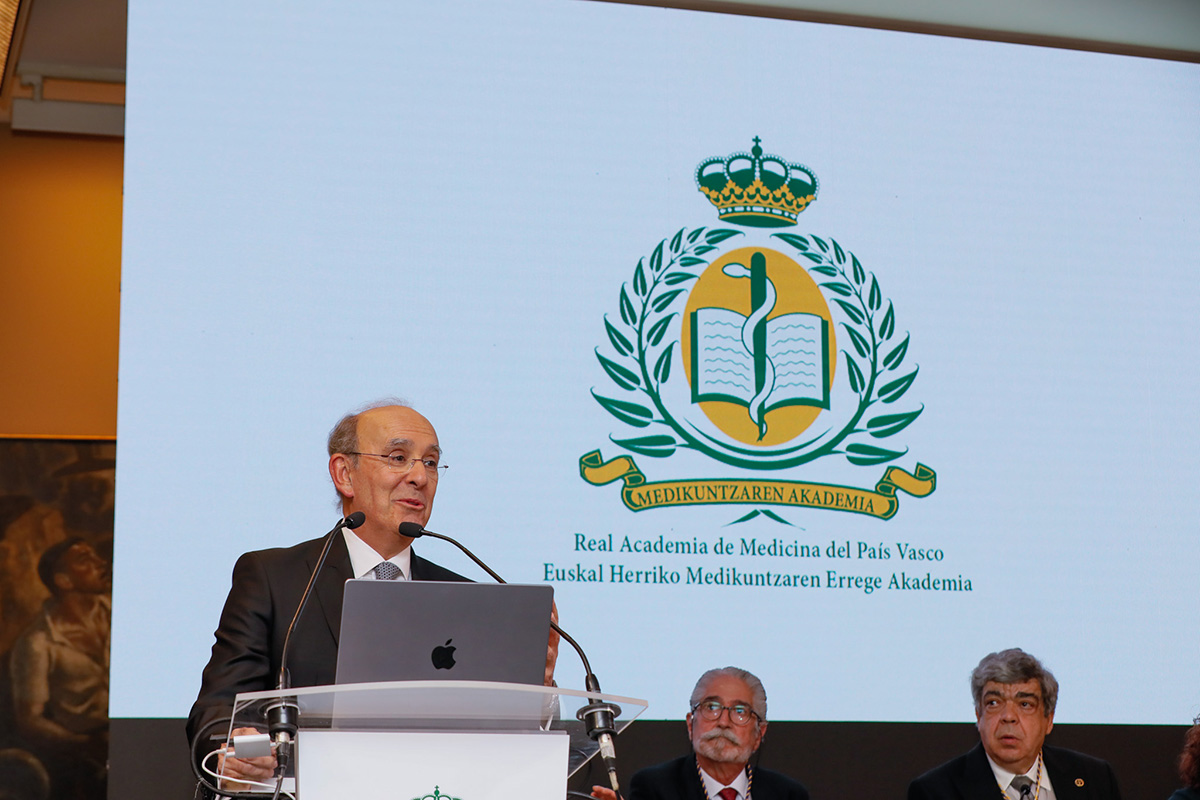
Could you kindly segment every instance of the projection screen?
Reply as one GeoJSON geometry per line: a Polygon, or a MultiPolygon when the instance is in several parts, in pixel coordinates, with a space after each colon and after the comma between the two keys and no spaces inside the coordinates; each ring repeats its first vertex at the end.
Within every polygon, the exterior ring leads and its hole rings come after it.
{"type": "MultiPolygon", "coordinates": [[[[326,468],[325,435],[343,412],[389,394],[407,399],[436,425],[448,463],[429,528],[458,537],[511,582],[553,584],[564,627],[583,643],[606,690],[650,700],[649,718],[676,719],[694,676],[730,651],[769,686],[774,720],[951,721],[970,719],[964,676],[985,652],[1018,645],[1040,656],[1064,684],[1058,721],[1175,724],[1195,705],[1195,566],[1199,561],[1200,430],[1195,421],[1200,183],[1200,66],[1183,63],[711,13],[565,1],[293,3],[134,3],[130,8],[111,716],[185,717],[239,553],[322,536],[340,516],[326,468]],[[1134,678],[1140,702],[1112,703],[1134,678]]],[[[443,543],[419,541],[418,553],[478,580],[485,576],[443,543]]],[[[563,652],[559,685],[581,685],[579,662],[563,652]]]]}

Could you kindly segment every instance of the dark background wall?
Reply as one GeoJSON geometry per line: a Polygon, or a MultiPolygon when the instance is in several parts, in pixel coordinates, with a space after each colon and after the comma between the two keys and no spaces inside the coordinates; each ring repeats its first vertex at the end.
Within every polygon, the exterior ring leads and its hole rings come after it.
{"type": "MultiPolygon", "coordinates": [[[[971,748],[979,739],[973,726],[965,724],[837,723],[772,722],[760,754],[760,765],[789,774],[806,785],[816,800],[839,798],[904,798],[909,779],[971,748]]],[[[185,800],[192,797],[195,782],[188,768],[183,719],[119,719],[112,722],[109,797],[124,800],[185,800]]],[[[1125,799],[1166,800],[1178,785],[1174,764],[1187,728],[1182,726],[1056,725],[1047,741],[1058,746],[1079,750],[1108,760],[1114,767],[1125,799]]],[[[688,751],[686,732],[682,721],[639,721],[618,737],[617,749],[622,785],[640,768],[676,757],[688,751]]],[[[607,785],[602,772],[593,761],[569,781],[569,788],[587,792],[593,784],[607,785]]]]}

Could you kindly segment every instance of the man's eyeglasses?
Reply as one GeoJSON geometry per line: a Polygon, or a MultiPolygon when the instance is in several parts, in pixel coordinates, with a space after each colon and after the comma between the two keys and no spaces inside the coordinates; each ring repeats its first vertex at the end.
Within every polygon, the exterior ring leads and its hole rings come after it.
{"type": "Polygon", "coordinates": [[[448,467],[439,463],[436,458],[426,457],[409,457],[402,455],[391,455],[356,452],[348,452],[347,455],[364,456],[370,456],[383,459],[389,468],[401,472],[407,472],[414,466],[419,464],[423,467],[431,480],[437,480],[448,467]]]}
{"type": "Polygon", "coordinates": [[[759,718],[758,714],[745,704],[736,704],[732,706],[726,706],[715,700],[706,700],[695,705],[690,709],[694,712],[698,711],[702,718],[709,721],[718,721],[723,711],[728,711],[730,721],[736,725],[746,725],[754,718],[759,718]]]}

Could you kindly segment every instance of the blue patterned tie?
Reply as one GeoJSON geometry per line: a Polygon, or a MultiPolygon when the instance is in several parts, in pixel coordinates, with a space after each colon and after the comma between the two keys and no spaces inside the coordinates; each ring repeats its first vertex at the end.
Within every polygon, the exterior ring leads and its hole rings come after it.
{"type": "Polygon", "coordinates": [[[400,568],[388,561],[383,561],[374,568],[374,572],[377,580],[382,580],[386,581],[395,580],[401,573],[400,568]]]}

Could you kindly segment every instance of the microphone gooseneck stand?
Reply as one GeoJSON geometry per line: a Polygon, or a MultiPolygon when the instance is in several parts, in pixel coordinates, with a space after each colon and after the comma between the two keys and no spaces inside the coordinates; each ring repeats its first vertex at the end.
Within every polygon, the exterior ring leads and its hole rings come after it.
{"type": "MultiPolygon", "coordinates": [[[[311,596],[316,579],[326,561],[336,535],[344,528],[352,530],[362,525],[366,518],[362,511],[356,511],[338,522],[326,536],[323,547],[286,632],[280,656],[280,666],[277,678],[277,690],[290,689],[290,677],[287,671],[287,662],[292,634],[311,596]]],[[[291,754],[291,746],[297,732],[299,707],[295,697],[280,697],[266,707],[269,734],[275,743],[281,785],[291,754]]]]}
{"type": "MultiPolygon", "coordinates": [[[[616,733],[615,719],[621,709],[613,704],[602,702],[599,696],[601,692],[600,684],[581,646],[552,619],[550,625],[561,637],[569,643],[579,656],[585,670],[585,686],[588,693],[598,695],[590,698],[590,702],[578,710],[577,718],[584,723],[587,735],[598,744],[600,757],[604,763],[612,790],[621,798],[616,766],[616,757],[613,737],[616,733]]],[[[459,549],[498,583],[503,584],[507,582],[461,543],[451,537],[427,530],[416,522],[404,522],[399,525],[399,534],[412,539],[428,536],[448,542],[459,549]]]]}
{"type": "MultiPolygon", "coordinates": [[[[280,697],[265,707],[269,733],[274,743],[277,762],[277,779],[273,798],[279,797],[291,752],[291,746],[297,731],[299,707],[295,697],[280,697]]],[[[340,520],[326,535],[324,545],[288,627],[280,655],[280,667],[277,679],[277,690],[290,689],[290,682],[286,666],[292,633],[311,595],[316,578],[325,562],[335,537],[344,528],[354,529],[365,523],[365,513],[357,511],[340,520]]],[[[230,724],[232,720],[227,718],[207,723],[197,734],[192,743],[192,768],[199,782],[215,796],[238,798],[264,798],[263,792],[239,792],[221,788],[210,781],[199,764],[202,759],[198,754],[202,742],[219,724],[230,724]]],[[[235,736],[234,753],[237,748],[235,736]]]]}

